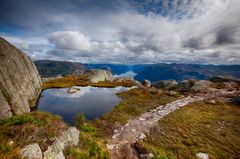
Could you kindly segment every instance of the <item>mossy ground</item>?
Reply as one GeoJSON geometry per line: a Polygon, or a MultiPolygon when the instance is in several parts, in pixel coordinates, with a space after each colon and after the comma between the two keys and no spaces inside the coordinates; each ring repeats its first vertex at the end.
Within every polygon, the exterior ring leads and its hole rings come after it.
{"type": "Polygon", "coordinates": [[[30,113],[25,113],[25,114],[4,119],[0,119],[0,158],[2,159],[15,158],[19,155],[19,151],[18,151],[20,148],[32,143],[38,143],[40,146],[42,150],[46,149],[48,145],[52,142],[54,137],[58,135],[61,132],[67,127],[62,120],[60,116],[54,116],[49,113],[37,112],[34,112],[30,113]]]}
{"type": "Polygon", "coordinates": [[[106,147],[106,140],[100,137],[99,132],[100,131],[96,128],[89,122],[84,119],[84,116],[80,115],[81,116],[76,117],[75,121],[75,125],[80,131],[79,141],[79,145],[74,147],[69,147],[64,151],[66,158],[73,159],[109,159],[110,157],[108,151],[106,147]]]}
{"type": "Polygon", "coordinates": [[[155,154],[155,158],[183,159],[188,158],[188,159],[195,158],[196,153],[201,152],[208,153],[211,159],[219,159],[240,158],[240,112],[240,107],[234,104],[228,103],[221,103],[211,104],[207,102],[197,102],[184,107],[179,110],[172,113],[161,120],[158,125],[152,128],[150,133],[144,141],[145,142],[139,142],[138,146],[141,151],[145,151],[145,153],[153,152],[155,154]]]}
{"type": "Polygon", "coordinates": [[[130,87],[134,85],[134,82],[129,81],[127,82],[118,82],[104,81],[96,83],[93,83],[89,82],[88,78],[90,74],[85,74],[81,75],[72,75],[66,76],[62,78],[56,79],[49,81],[43,83],[43,91],[44,89],[53,88],[62,88],[74,86],[86,86],[103,87],[110,87],[123,86],[130,87]]]}

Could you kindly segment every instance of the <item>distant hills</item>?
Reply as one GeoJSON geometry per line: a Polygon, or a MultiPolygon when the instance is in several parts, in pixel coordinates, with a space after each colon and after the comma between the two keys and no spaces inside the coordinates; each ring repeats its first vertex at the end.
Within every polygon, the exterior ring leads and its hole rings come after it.
{"type": "Polygon", "coordinates": [[[127,72],[132,71],[136,73],[140,72],[141,71],[146,67],[150,65],[146,64],[139,64],[135,65],[119,64],[85,64],[85,66],[89,69],[100,69],[109,70],[111,71],[113,75],[117,75],[126,73],[127,72]]]}
{"type": "Polygon", "coordinates": [[[224,76],[235,77],[240,78],[240,65],[211,65],[189,64],[166,64],[162,63],[158,64],[139,64],[135,65],[117,64],[85,64],[62,61],[58,61],[43,60],[39,61],[34,61],[42,77],[50,77],[59,75],[76,74],[80,74],[89,69],[99,69],[110,70],[113,75],[118,75],[126,73],[131,71],[136,73],[135,79],[141,81],[147,79],[153,82],[159,80],[174,79],[180,81],[187,79],[207,79],[219,75],[224,76]]]}
{"type": "Polygon", "coordinates": [[[38,60],[40,61],[34,61],[35,64],[42,78],[43,77],[54,77],[60,75],[81,74],[86,70],[86,68],[83,64],[74,62],[62,61],[43,60],[38,60]]]}
{"type": "Polygon", "coordinates": [[[239,78],[240,78],[240,65],[209,65],[189,64],[153,64],[146,67],[135,76],[135,80],[136,79],[140,81],[147,79],[153,82],[154,81],[172,79],[176,79],[174,80],[180,81],[188,79],[207,79],[212,77],[221,75],[222,76],[227,76],[231,77],[233,76],[239,78]]]}

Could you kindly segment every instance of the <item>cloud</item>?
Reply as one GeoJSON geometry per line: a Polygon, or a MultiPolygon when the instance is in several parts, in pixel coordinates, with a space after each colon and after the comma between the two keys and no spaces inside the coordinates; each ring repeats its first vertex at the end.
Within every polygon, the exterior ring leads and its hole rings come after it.
{"type": "MultiPolygon", "coordinates": [[[[145,1],[131,0],[111,2],[95,1],[70,1],[60,0],[59,3],[51,2],[25,3],[32,10],[28,10],[34,14],[24,13],[28,18],[14,12],[26,9],[24,5],[14,5],[11,14],[7,15],[8,11],[0,11],[0,15],[6,19],[0,25],[0,32],[3,24],[7,21],[23,27],[23,31],[26,30],[25,38],[19,42],[12,39],[20,48],[35,56],[35,58],[48,58],[58,60],[67,60],[94,63],[148,63],[167,62],[190,63],[232,64],[240,64],[240,0],[155,0],[145,1]],[[46,43],[39,42],[32,43],[33,37],[37,37],[34,39],[45,39],[46,43]],[[42,15],[35,11],[42,11],[42,15]]],[[[22,39],[22,35],[16,35],[18,39],[22,39]]],[[[7,8],[5,2],[3,5],[7,8]]]]}
{"type": "Polygon", "coordinates": [[[50,33],[48,36],[48,40],[52,43],[59,49],[73,50],[82,51],[89,51],[91,50],[91,46],[90,42],[88,38],[82,34],[78,32],[72,31],[60,31],[62,32],[58,32],[50,33]]]}

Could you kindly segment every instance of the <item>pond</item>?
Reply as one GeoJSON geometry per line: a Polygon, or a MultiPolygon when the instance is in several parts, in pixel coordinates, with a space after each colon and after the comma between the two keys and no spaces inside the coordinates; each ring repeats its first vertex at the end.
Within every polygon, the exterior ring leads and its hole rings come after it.
{"type": "Polygon", "coordinates": [[[72,123],[76,115],[80,114],[84,114],[85,118],[89,120],[93,120],[100,117],[104,114],[111,111],[116,105],[120,103],[121,99],[115,94],[127,90],[131,88],[124,87],[106,88],[93,87],[89,86],[85,87],[77,87],[76,85],[73,89],[67,88],[56,88],[48,89],[43,91],[37,105],[37,110],[41,111],[50,112],[61,116],[65,122],[72,123]]]}

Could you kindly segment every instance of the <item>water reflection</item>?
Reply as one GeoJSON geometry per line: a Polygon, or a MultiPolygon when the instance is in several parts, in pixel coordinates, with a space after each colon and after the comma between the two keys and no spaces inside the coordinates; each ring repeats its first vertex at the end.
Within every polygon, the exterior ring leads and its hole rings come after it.
{"type": "Polygon", "coordinates": [[[115,94],[119,92],[128,90],[129,88],[125,87],[105,88],[100,88],[88,86],[89,87],[76,87],[81,90],[71,94],[68,92],[69,88],[60,88],[62,89],[55,88],[46,90],[42,92],[42,96],[39,101],[38,106],[37,105],[38,110],[50,112],[54,114],[58,114],[62,116],[65,121],[71,123],[77,114],[83,113],[88,120],[92,120],[100,117],[105,113],[110,111],[122,100],[115,94]]]}

